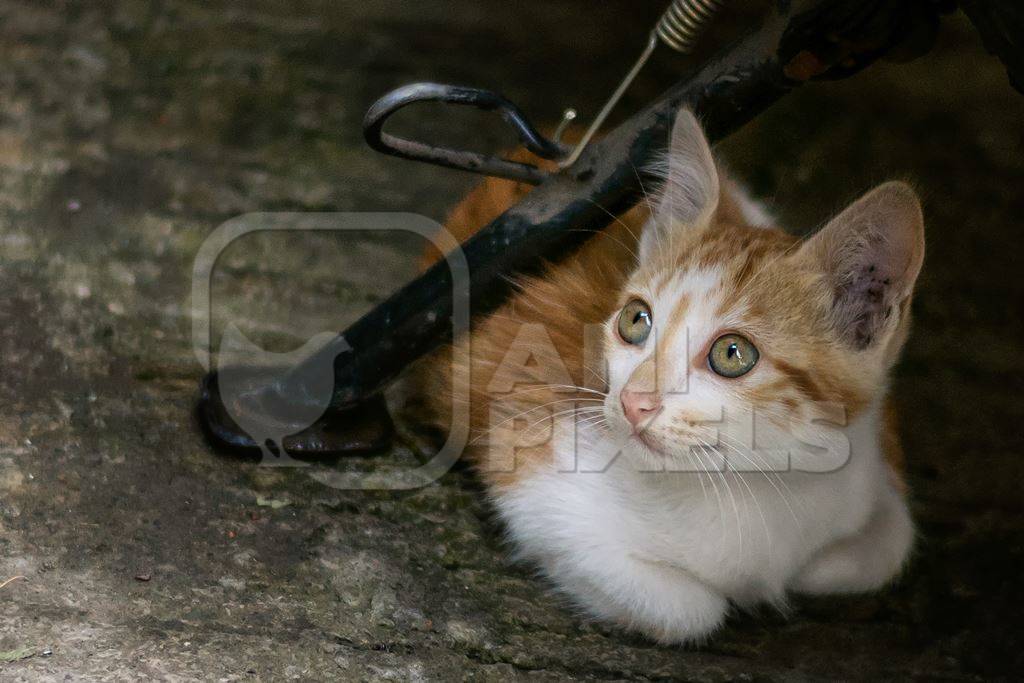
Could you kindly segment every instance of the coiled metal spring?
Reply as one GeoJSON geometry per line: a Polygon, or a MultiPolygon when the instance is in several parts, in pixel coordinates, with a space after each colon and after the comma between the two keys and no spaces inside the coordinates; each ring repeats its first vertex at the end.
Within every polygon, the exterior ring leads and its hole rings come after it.
{"type": "MultiPolygon", "coordinates": [[[[684,55],[692,52],[705,26],[724,4],[726,0],[673,0],[650,34],[647,44],[636,62],[599,112],[580,140],[567,156],[558,163],[560,170],[569,167],[576,161],[653,52],[659,41],[684,55]]],[[[577,116],[575,109],[567,109],[563,114],[563,119],[555,133],[556,143],[565,129],[577,116]]]]}
{"type": "Polygon", "coordinates": [[[724,0],[674,0],[658,21],[654,31],[662,42],[676,51],[687,54],[692,52],[697,40],[708,22],[724,6],[724,0]]]}

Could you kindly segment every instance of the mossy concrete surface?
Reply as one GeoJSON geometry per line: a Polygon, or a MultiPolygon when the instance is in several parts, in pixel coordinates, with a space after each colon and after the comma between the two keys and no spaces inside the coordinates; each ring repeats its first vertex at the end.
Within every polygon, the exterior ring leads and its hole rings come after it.
{"type": "MultiPolygon", "coordinates": [[[[1014,677],[1022,672],[1024,409],[1021,218],[1024,214],[1024,101],[961,18],[947,17],[935,52],[909,65],[881,64],[847,82],[808,85],[720,146],[730,165],[795,230],[809,230],[871,184],[896,176],[912,180],[925,198],[929,253],[915,306],[916,328],[894,386],[903,422],[920,543],[906,577],[878,595],[794,602],[792,614],[738,615],[704,648],[662,647],[579,618],[527,569],[512,564],[474,477],[460,468],[430,486],[403,493],[338,490],[322,482],[332,468],[262,468],[210,452],[192,417],[201,367],[192,349],[192,262],[205,238],[226,219],[252,211],[413,211],[436,219],[474,181],[468,176],[375,155],[360,141],[361,114],[385,90],[411,80],[444,80],[499,88],[540,120],[552,121],[569,104],[592,111],[629,63],[660,3],[528,2],[198,2],[0,2],[0,580],[24,576],[0,589],[0,680],[211,679],[474,680],[936,678],[1014,677]]],[[[241,239],[220,258],[213,281],[214,341],[229,321],[267,349],[289,351],[317,332],[340,328],[411,276],[417,241],[392,235],[268,234],[241,239]]],[[[405,131],[492,149],[506,143],[488,119],[423,111],[400,122],[405,131]]],[[[425,455],[409,424],[390,453],[337,465],[341,468],[409,468],[425,455]]],[[[680,58],[661,56],[622,104],[635,109],[680,71],[680,58]]]]}

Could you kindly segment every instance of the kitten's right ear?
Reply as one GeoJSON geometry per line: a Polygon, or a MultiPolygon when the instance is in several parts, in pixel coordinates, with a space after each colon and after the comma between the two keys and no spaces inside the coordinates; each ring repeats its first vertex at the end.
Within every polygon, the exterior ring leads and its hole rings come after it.
{"type": "Polygon", "coordinates": [[[645,261],[655,253],[660,244],[670,243],[669,231],[707,227],[719,203],[719,178],[708,140],[694,114],[686,108],[678,112],[672,131],[665,175],[665,185],[653,217],[645,229],[640,241],[640,261],[645,261]]]}
{"type": "Polygon", "coordinates": [[[798,255],[810,259],[827,277],[832,296],[833,319],[840,333],[855,349],[862,350],[876,344],[901,322],[900,317],[905,314],[903,304],[909,299],[923,263],[925,249],[923,216],[919,200],[913,189],[904,182],[888,182],[874,189],[853,203],[803,244],[798,255]]]}

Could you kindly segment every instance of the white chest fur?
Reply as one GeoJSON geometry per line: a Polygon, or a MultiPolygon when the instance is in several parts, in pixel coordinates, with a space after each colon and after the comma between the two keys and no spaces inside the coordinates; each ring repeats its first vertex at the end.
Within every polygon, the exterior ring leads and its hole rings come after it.
{"type": "MultiPolygon", "coordinates": [[[[721,623],[731,602],[742,606],[764,601],[781,604],[788,588],[819,592],[845,592],[876,587],[895,575],[905,558],[914,534],[903,501],[893,488],[877,444],[877,421],[869,414],[847,428],[852,447],[847,465],[828,473],[776,472],[639,472],[628,457],[609,458],[609,447],[596,433],[584,432],[577,445],[569,438],[555,444],[556,450],[573,449],[579,456],[577,471],[562,471],[553,463],[534,470],[511,489],[497,494],[494,500],[522,557],[539,565],[556,586],[588,613],[644,632],[664,642],[699,640],[721,623]]],[[[573,458],[555,457],[554,462],[567,463],[573,458]]]]}

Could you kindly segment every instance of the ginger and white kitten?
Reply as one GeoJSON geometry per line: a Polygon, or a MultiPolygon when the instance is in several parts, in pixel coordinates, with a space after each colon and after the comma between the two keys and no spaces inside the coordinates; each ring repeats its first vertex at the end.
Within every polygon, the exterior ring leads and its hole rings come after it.
{"type": "MultiPolygon", "coordinates": [[[[788,591],[817,594],[878,589],[901,571],[915,536],[899,471],[899,447],[886,404],[888,376],[908,333],[911,294],[924,257],[923,220],[918,200],[907,184],[888,182],[860,198],[813,236],[802,241],[768,224],[763,212],[721,175],[695,117],[682,110],[673,129],[663,192],[627,213],[566,260],[521,283],[518,293],[501,309],[477,324],[471,335],[471,362],[453,369],[469,376],[473,458],[519,555],[536,566],[586,613],[666,642],[698,642],[721,625],[732,605],[783,604],[788,591]]],[[[455,209],[448,228],[463,238],[527,190],[508,181],[488,180],[455,209]]],[[[435,381],[451,382],[447,354],[437,354],[428,367],[435,381]]],[[[451,414],[443,391],[427,390],[439,416],[451,414]]]]}

